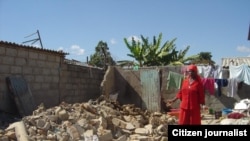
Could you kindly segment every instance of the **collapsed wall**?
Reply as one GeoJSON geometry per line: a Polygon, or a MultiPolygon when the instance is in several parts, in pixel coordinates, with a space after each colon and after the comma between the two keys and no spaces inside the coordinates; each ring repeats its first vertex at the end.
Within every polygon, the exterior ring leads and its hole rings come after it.
{"type": "Polygon", "coordinates": [[[96,140],[105,141],[120,141],[143,140],[167,140],[167,133],[168,125],[177,123],[177,119],[175,117],[162,113],[155,112],[151,113],[134,106],[133,104],[121,105],[116,101],[112,101],[103,97],[99,97],[97,100],[90,100],[87,102],[70,104],[63,102],[59,105],[51,108],[46,109],[44,105],[40,105],[33,113],[32,115],[24,117],[19,121],[12,124],[3,131],[0,135],[1,139],[5,138],[7,140],[18,140],[23,137],[22,141],[29,140],[52,140],[69,141],[84,140],[96,138],[96,140]]]}

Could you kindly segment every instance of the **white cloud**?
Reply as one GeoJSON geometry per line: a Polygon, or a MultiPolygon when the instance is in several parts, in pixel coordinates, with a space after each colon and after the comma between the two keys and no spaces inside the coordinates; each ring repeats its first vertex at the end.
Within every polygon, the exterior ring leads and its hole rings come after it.
{"type": "Polygon", "coordinates": [[[113,45],[117,43],[117,42],[113,37],[110,41],[111,44],[113,45]]]}
{"type": "Polygon", "coordinates": [[[37,44],[33,44],[31,45],[37,48],[42,48],[42,46],[40,44],[36,43],[37,44]]]}
{"type": "Polygon", "coordinates": [[[141,42],[141,41],[140,37],[133,35],[127,38],[127,39],[130,43],[132,40],[133,37],[135,41],[137,41],[141,42]]]}
{"type": "Polygon", "coordinates": [[[79,47],[81,46],[77,45],[73,45],[69,48],[60,47],[56,50],[58,51],[62,51],[66,53],[69,53],[71,55],[79,55],[77,56],[82,55],[85,53],[85,50],[79,47]]]}
{"type": "Polygon", "coordinates": [[[83,55],[85,51],[84,49],[80,48],[80,46],[76,45],[72,45],[70,48],[70,53],[73,55],[83,55]]]}
{"type": "Polygon", "coordinates": [[[63,52],[64,48],[63,47],[59,47],[57,50],[57,51],[61,51],[62,50],[63,52]]]}
{"type": "Polygon", "coordinates": [[[237,51],[242,52],[250,52],[250,48],[245,46],[237,46],[236,50],[237,48],[237,51]]]}

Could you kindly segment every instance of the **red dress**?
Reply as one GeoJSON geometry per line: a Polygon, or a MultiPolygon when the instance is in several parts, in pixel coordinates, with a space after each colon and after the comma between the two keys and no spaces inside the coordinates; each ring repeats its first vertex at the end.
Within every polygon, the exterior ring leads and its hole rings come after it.
{"type": "Polygon", "coordinates": [[[180,90],[177,94],[177,98],[181,100],[180,106],[179,125],[201,125],[201,119],[200,108],[200,104],[204,104],[205,102],[205,98],[204,89],[201,81],[199,80],[201,79],[196,80],[190,84],[189,85],[189,80],[188,78],[183,81],[182,86],[180,90]]]}

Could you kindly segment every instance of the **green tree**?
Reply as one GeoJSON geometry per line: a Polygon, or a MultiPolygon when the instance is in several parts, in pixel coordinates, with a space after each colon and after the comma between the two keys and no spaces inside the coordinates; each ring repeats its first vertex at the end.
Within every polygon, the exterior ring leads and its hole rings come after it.
{"type": "Polygon", "coordinates": [[[90,54],[90,59],[89,64],[95,66],[103,68],[106,70],[107,66],[110,65],[114,65],[116,64],[112,57],[111,56],[110,51],[109,53],[109,48],[106,42],[100,41],[99,42],[95,48],[95,53],[91,55],[90,54]]]}
{"type": "Polygon", "coordinates": [[[144,62],[144,58],[143,56],[145,53],[145,48],[142,47],[140,41],[136,41],[133,36],[132,38],[131,45],[129,42],[125,37],[124,40],[124,41],[127,47],[130,51],[130,54],[126,54],[129,56],[133,58],[138,62],[139,66],[143,66],[144,62]]]}
{"type": "Polygon", "coordinates": [[[191,63],[202,64],[200,63],[205,64],[206,63],[214,64],[214,61],[210,58],[212,58],[212,56],[210,52],[201,52],[198,54],[187,56],[186,55],[190,48],[190,46],[188,46],[183,50],[178,51],[176,50],[176,46],[175,44],[176,38],[173,39],[165,42],[162,46],[161,44],[162,40],[162,33],[160,33],[157,39],[154,35],[152,43],[148,41],[150,40],[141,35],[141,41],[136,41],[133,37],[131,42],[130,42],[125,38],[124,37],[124,41],[126,45],[130,51],[130,54],[126,54],[129,56],[135,59],[136,62],[126,60],[118,62],[122,65],[129,65],[129,66],[138,64],[140,67],[145,66],[156,66],[175,65],[182,65],[191,63]]]}
{"type": "Polygon", "coordinates": [[[161,44],[162,40],[162,33],[160,33],[157,39],[154,35],[153,40],[153,42],[151,43],[148,42],[148,38],[143,38],[145,37],[141,36],[143,43],[143,45],[146,49],[146,53],[144,58],[144,64],[147,66],[160,66],[168,64],[177,54],[177,53],[175,50],[176,47],[175,47],[174,43],[175,39],[169,42],[170,41],[165,42],[162,46],[161,44]]]}
{"type": "Polygon", "coordinates": [[[166,41],[162,47],[158,57],[159,57],[160,65],[168,65],[176,59],[178,55],[178,51],[176,51],[176,46],[175,44],[176,38],[173,39],[169,41],[166,41]]]}
{"type": "Polygon", "coordinates": [[[171,65],[182,65],[192,62],[192,61],[197,59],[198,57],[199,59],[199,55],[198,54],[189,56],[187,58],[186,55],[187,53],[190,48],[190,46],[187,46],[184,50],[180,50],[178,53],[178,54],[173,60],[170,64],[171,65]]]}
{"type": "Polygon", "coordinates": [[[151,42],[150,44],[149,39],[141,35],[141,41],[136,41],[133,37],[131,42],[130,44],[126,38],[124,38],[124,41],[126,45],[130,51],[130,54],[127,55],[133,58],[138,62],[139,66],[153,66],[166,65],[170,63],[177,54],[178,52],[174,49],[176,49],[174,42],[176,39],[169,41],[165,42],[161,47],[162,35],[162,33],[160,33],[157,39],[154,35],[153,40],[152,44],[151,42]]]}
{"type": "Polygon", "coordinates": [[[197,58],[193,60],[193,63],[198,64],[207,64],[214,65],[215,63],[212,59],[212,57],[211,52],[201,52],[199,53],[197,58]]]}

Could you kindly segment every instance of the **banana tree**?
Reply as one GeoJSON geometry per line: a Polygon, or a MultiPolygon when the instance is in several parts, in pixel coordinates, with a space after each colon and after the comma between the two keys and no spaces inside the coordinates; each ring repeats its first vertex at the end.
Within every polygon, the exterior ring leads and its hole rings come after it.
{"type": "Polygon", "coordinates": [[[165,65],[171,62],[173,57],[177,55],[177,53],[179,52],[175,51],[175,45],[174,43],[175,39],[169,42],[170,41],[165,42],[161,47],[162,33],[160,33],[157,39],[154,35],[152,43],[149,43],[149,40],[143,36],[141,34],[141,42],[133,40],[135,39],[133,38],[132,37],[132,42],[130,45],[126,38],[124,39],[125,43],[129,49],[131,53],[127,55],[135,59],[137,62],[138,60],[139,66],[154,66],[165,65]]]}
{"type": "Polygon", "coordinates": [[[130,54],[126,54],[129,56],[133,58],[137,61],[138,61],[139,66],[142,67],[144,63],[144,58],[145,50],[147,50],[143,47],[142,47],[140,42],[135,40],[133,36],[132,38],[131,45],[125,37],[124,40],[124,41],[126,45],[130,51],[130,54]]]}
{"type": "MultiPolygon", "coordinates": [[[[130,54],[127,55],[135,59],[138,63],[140,67],[145,66],[156,66],[175,65],[183,65],[189,61],[192,62],[199,60],[200,60],[200,56],[201,54],[194,55],[186,57],[187,53],[191,46],[187,46],[184,50],[177,51],[176,49],[176,45],[175,44],[176,38],[173,39],[169,41],[167,41],[161,46],[162,37],[162,33],[160,33],[157,39],[154,35],[153,40],[151,44],[148,39],[141,35],[141,42],[137,41],[133,38],[132,39],[131,45],[126,38],[124,39],[125,43],[130,51],[130,54]]],[[[205,54],[203,58],[209,58],[210,56],[206,54],[205,54]]]]}
{"type": "Polygon", "coordinates": [[[183,65],[188,62],[190,61],[190,62],[200,57],[198,56],[200,55],[193,55],[186,57],[186,55],[188,51],[190,48],[190,46],[188,46],[183,50],[181,50],[179,51],[177,57],[176,55],[171,63],[170,61],[170,65],[183,65]]]}

